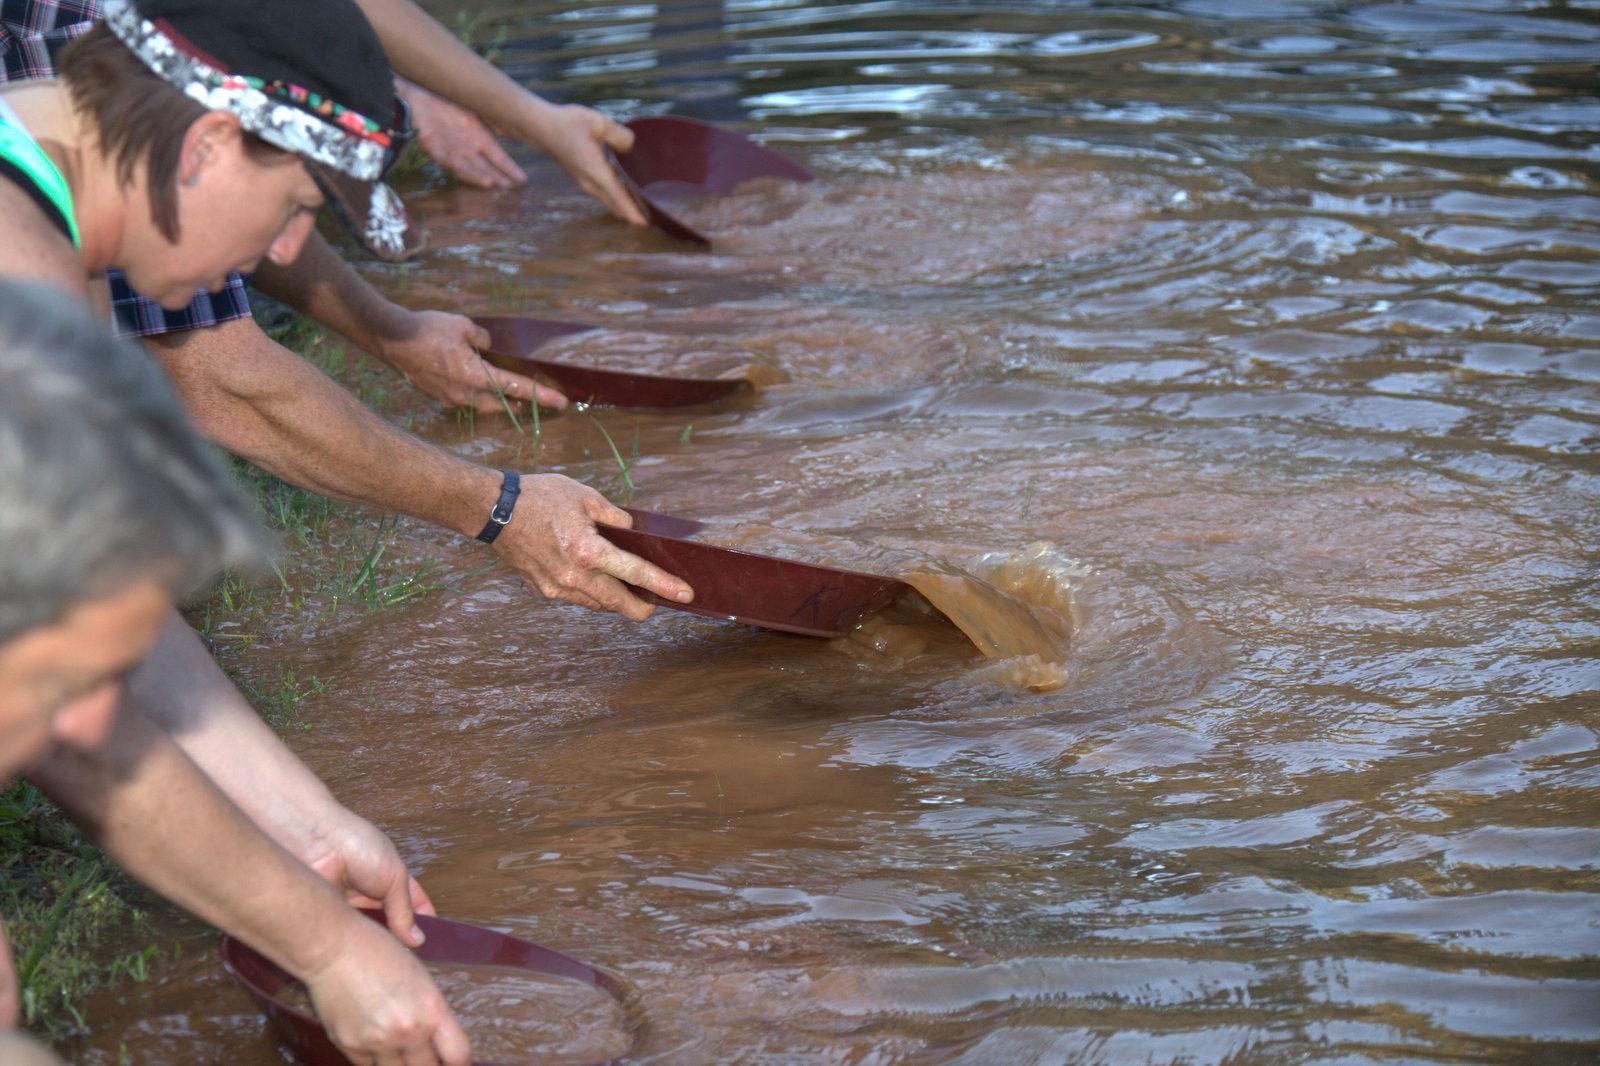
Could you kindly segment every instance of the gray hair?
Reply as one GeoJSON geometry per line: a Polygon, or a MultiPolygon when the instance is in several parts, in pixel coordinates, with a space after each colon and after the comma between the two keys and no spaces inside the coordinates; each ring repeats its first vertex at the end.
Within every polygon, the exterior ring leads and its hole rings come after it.
{"type": "Polygon", "coordinates": [[[179,599],[205,589],[227,568],[257,566],[262,559],[263,534],[253,507],[240,495],[212,450],[189,425],[163,372],[138,345],[114,338],[80,302],[61,290],[34,283],[0,279],[0,643],[60,618],[78,602],[112,594],[141,579],[154,578],[179,599]]]}

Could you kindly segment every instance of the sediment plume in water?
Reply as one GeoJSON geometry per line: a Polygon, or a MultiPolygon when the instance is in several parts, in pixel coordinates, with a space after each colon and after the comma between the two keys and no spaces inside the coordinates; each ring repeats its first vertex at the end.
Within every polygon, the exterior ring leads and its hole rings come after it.
{"type": "Polygon", "coordinates": [[[986,658],[998,661],[987,673],[990,679],[1035,691],[1050,691],[1064,686],[1069,678],[1068,660],[1073,626],[1069,576],[1074,565],[1049,544],[1039,542],[1010,555],[986,556],[973,563],[974,573],[945,563],[906,571],[899,575],[971,641],[986,658]]]}
{"type": "Polygon", "coordinates": [[[926,628],[938,617],[954,625],[985,658],[996,661],[984,676],[998,683],[1040,692],[1058,689],[1068,681],[1068,659],[1074,625],[1071,578],[1078,566],[1052,545],[1040,541],[1015,552],[980,556],[965,568],[916,552],[861,545],[847,540],[756,525],[717,528],[703,537],[721,546],[773,555],[799,562],[896,576],[911,586],[926,602],[928,610],[913,604],[865,619],[847,640],[890,658],[909,659],[929,651],[934,643],[926,628]]]}

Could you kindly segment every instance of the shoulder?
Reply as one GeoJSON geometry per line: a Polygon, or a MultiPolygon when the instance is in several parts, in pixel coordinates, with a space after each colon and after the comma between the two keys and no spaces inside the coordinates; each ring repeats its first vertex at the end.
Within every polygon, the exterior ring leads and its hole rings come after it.
{"type": "Polygon", "coordinates": [[[60,284],[77,294],[87,295],[86,271],[76,248],[30,196],[11,181],[0,181],[0,276],[27,278],[60,284]]]}

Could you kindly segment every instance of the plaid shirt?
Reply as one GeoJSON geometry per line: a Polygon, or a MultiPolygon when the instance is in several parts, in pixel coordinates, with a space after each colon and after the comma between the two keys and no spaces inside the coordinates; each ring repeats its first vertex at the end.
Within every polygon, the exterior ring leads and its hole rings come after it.
{"type": "MultiPolygon", "coordinates": [[[[99,0],[0,0],[0,83],[55,76],[55,58],[67,43],[88,30],[100,16],[99,0]]],[[[154,302],[135,295],[117,270],[107,272],[119,334],[138,336],[150,336],[219,324],[251,315],[245,280],[237,274],[230,275],[222,289],[212,294],[201,290],[182,312],[165,312],[154,302]]]]}
{"type": "Polygon", "coordinates": [[[100,15],[99,0],[0,0],[0,54],[3,58],[0,82],[54,76],[55,58],[64,45],[87,30],[100,15]]]}

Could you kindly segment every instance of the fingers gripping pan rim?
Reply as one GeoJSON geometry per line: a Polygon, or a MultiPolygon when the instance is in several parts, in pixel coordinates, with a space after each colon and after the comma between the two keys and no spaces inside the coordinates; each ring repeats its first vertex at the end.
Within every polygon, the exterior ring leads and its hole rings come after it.
{"type": "MultiPolygon", "coordinates": [[[[427,939],[414,953],[424,961],[461,965],[493,965],[576,980],[602,989],[621,1001],[624,989],[614,978],[572,957],[481,926],[418,914],[415,919],[427,939]]],[[[347,1066],[348,1061],[331,1041],[319,1020],[276,999],[279,992],[296,980],[280,967],[244,943],[226,935],[221,938],[220,953],[225,969],[249,992],[263,1010],[281,1042],[303,1066],[347,1066]]],[[[362,913],[378,924],[385,922],[382,911],[363,908],[362,913]]],[[[516,1064],[496,1064],[475,1060],[474,1066],[512,1066],[516,1064]]]]}
{"type": "Polygon", "coordinates": [[[488,361],[504,369],[525,374],[530,368],[547,378],[573,401],[642,408],[691,406],[716,401],[751,386],[743,379],[682,378],[600,369],[535,358],[528,354],[552,339],[601,328],[589,324],[514,316],[475,316],[474,321],[491,333],[490,347],[483,354],[488,361]]]}
{"type": "Polygon", "coordinates": [[[698,244],[709,249],[712,243],[710,238],[682,221],[665,209],[642,189],[629,174],[616,154],[607,148],[607,153],[613,168],[626,190],[643,211],[649,224],[666,235],[698,244]]]}
{"type": "Polygon", "coordinates": [[[621,155],[610,153],[612,163],[632,195],[641,204],[651,224],[669,235],[710,246],[711,240],[670,213],[664,203],[690,194],[730,194],[746,181],[769,177],[809,183],[815,176],[805,168],[746,137],[706,122],[677,116],[637,118],[626,123],[635,136],[633,149],[621,155]]]}
{"type": "Polygon", "coordinates": [[[903,582],[885,576],[830,568],[695,542],[684,538],[702,527],[702,523],[630,509],[636,525],[631,529],[600,524],[597,529],[612,543],[687,581],[695,589],[695,602],[686,605],[664,600],[640,589],[635,591],[650,602],[703,616],[808,636],[835,638],[847,634],[859,621],[885,608],[910,587],[903,582]]]}

